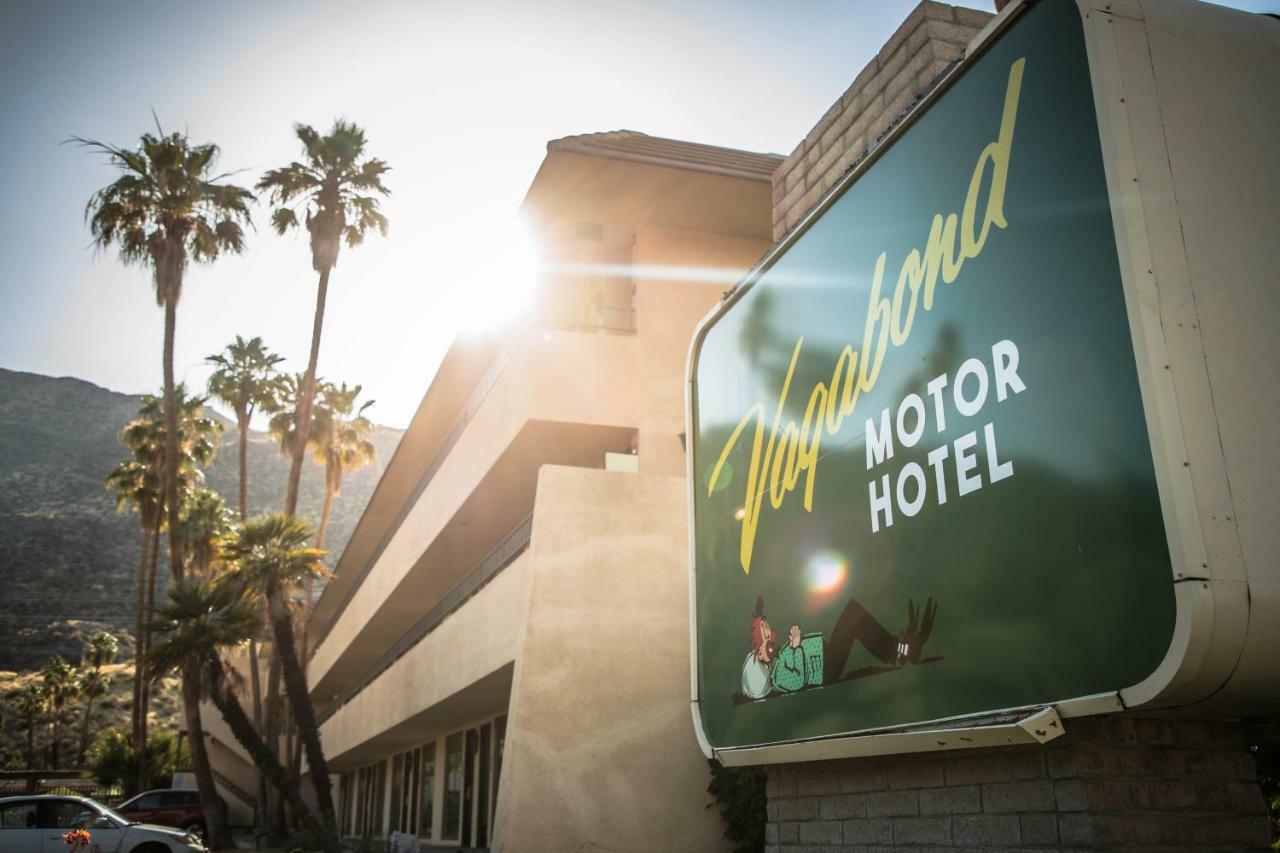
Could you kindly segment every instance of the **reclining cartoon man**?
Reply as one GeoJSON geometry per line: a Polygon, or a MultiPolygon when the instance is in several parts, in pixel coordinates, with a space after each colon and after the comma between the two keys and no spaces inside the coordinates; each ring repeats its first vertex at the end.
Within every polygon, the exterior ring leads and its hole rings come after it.
{"type": "Polygon", "coordinates": [[[811,671],[817,657],[806,654],[802,644],[805,639],[798,624],[791,626],[786,645],[779,651],[775,650],[775,633],[765,616],[763,598],[757,597],[750,638],[751,649],[743,664],[741,683],[742,695],[751,700],[763,699],[774,692],[791,693],[808,686],[818,686],[833,683],[843,675],[854,641],[860,641],[875,658],[891,666],[919,663],[923,647],[931,633],[938,606],[929,598],[923,610],[917,610],[912,601],[908,600],[908,624],[896,637],[883,627],[856,599],[850,599],[841,613],[831,634],[821,645],[821,673],[811,671]]]}

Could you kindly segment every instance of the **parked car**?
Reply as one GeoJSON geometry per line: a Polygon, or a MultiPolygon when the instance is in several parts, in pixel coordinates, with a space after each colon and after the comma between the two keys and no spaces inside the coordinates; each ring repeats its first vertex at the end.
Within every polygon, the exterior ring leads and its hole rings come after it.
{"type": "Polygon", "coordinates": [[[62,836],[76,829],[84,829],[90,834],[92,847],[108,853],[205,853],[204,844],[191,833],[177,829],[136,823],[96,801],[83,797],[51,795],[0,797],[0,851],[8,853],[46,853],[67,849],[62,836]]]}
{"type": "Polygon", "coordinates": [[[194,834],[203,841],[206,837],[206,822],[198,791],[181,789],[159,789],[143,792],[122,803],[116,810],[130,820],[148,824],[175,827],[194,834]]]}

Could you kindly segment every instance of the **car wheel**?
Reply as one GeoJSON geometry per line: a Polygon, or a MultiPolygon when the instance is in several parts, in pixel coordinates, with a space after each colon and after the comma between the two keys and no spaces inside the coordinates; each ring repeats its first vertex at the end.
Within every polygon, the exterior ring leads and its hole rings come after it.
{"type": "Polygon", "coordinates": [[[183,827],[184,832],[191,833],[199,839],[202,845],[207,845],[207,835],[206,828],[203,822],[196,821],[188,824],[183,827]]]}
{"type": "Polygon", "coordinates": [[[158,842],[146,842],[132,849],[129,853],[170,853],[167,846],[158,842]]]}

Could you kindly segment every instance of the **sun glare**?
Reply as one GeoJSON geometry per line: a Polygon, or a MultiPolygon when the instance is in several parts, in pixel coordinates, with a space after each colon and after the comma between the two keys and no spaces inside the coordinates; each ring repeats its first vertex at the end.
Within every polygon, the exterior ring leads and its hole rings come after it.
{"type": "Polygon", "coordinates": [[[431,277],[452,318],[455,330],[459,332],[488,330],[500,326],[517,316],[531,301],[538,275],[538,260],[534,242],[520,221],[513,215],[480,218],[481,227],[467,227],[462,223],[448,235],[446,243],[437,247],[430,262],[431,277]]]}

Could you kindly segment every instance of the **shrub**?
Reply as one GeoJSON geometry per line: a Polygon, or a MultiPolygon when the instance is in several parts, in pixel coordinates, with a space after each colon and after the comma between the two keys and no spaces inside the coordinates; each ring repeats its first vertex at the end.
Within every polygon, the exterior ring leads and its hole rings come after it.
{"type": "MultiPolygon", "coordinates": [[[[120,786],[128,797],[140,792],[136,784],[136,753],[131,736],[118,729],[108,729],[99,734],[88,754],[88,762],[91,774],[99,784],[110,787],[120,786]]],[[[185,745],[173,732],[163,730],[151,733],[147,745],[145,789],[170,787],[172,775],[189,765],[189,755],[185,745]]]]}
{"type": "Polygon", "coordinates": [[[767,821],[766,770],[762,767],[750,767],[732,768],[723,766],[719,761],[710,759],[711,782],[707,790],[715,799],[715,804],[718,808],[725,827],[723,837],[735,844],[734,853],[761,853],[765,847],[765,829],[767,821]]]}

